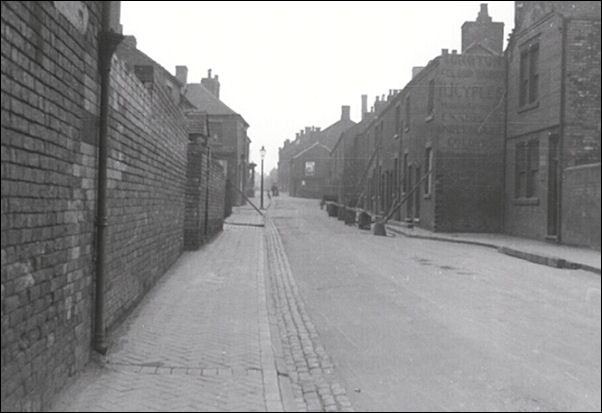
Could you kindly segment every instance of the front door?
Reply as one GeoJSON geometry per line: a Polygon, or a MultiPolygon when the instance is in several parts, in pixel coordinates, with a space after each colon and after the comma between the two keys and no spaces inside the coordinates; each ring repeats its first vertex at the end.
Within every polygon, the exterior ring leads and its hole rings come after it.
{"type": "MultiPolygon", "coordinates": [[[[408,194],[408,198],[406,201],[406,220],[409,221],[413,221],[413,204],[414,206],[413,194],[408,194]]],[[[411,164],[407,169],[408,172],[407,177],[407,190],[410,191],[412,187],[413,166],[411,164]]]]}
{"type": "Polygon", "coordinates": [[[421,186],[417,184],[419,184],[421,177],[421,169],[418,165],[416,168],[415,179],[415,190],[414,194],[415,204],[415,219],[419,219],[420,217],[420,206],[421,186]]]}
{"type": "Polygon", "coordinates": [[[559,186],[560,182],[559,175],[559,139],[558,135],[552,135],[549,140],[548,163],[548,208],[547,231],[548,237],[557,239],[559,234],[559,186]]]}

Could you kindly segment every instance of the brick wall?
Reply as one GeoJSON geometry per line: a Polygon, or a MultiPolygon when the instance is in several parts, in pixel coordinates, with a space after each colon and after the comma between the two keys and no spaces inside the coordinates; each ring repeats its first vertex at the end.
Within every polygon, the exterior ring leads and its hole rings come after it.
{"type": "Polygon", "coordinates": [[[201,137],[191,138],[188,148],[187,181],[185,214],[184,229],[184,247],[188,250],[194,250],[199,248],[204,241],[205,213],[205,205],[207,181],[207,146],[201,137]]]}
{"type": "MultiPolygon", "coordinates": [[[[40,410],[48,407],[53,397],[89,360],[92,335],[95,226],[97,179],[97,141],[100,91],[97,67],[100,2],[2,2],[2,141],[1,145],[2,163],[2,260],[1,315],[2,337],[2,410],[40,410]]],[[[112,63],[109,111],[107,212],[108,216],[105,320],[108,326],[114,325],[132,309],[144,294],[179,256],[184,246],[188,139],[187,124],[174,96],[160,79],[155,65],[133,68],[114,57],[112,63]]],[[[205,196],[210,196],[207,226],[199,229],[208,234],[221,230],[224,214],[225,178],[222,166],[215,160],[204,171],[205,183],[199,187],[199,205],[205,208],[205,196]]]]}
{"type": "Polygon", "coordinates": [[[95,192],[95,126],[99,88],[97,74],[97,36],[100,14],[100,2],[70,2],[61,12],[50,2],[1,2],[2,104],[2,185],[2,238],[1,289],[2,369],[1,402],[2,410],[41,410],[67,380],[88,361],[91,336],[91,295],[95,192]],[[81,6],[81,21],[74,20],[72,11],[81,6]]]}
{"type": "Polygon", "coordinates": [[[600,31],[599,6],[591,2],[583,2],[571,11],[558,9],[569,16],[578,15],[592,7],[597,8],[598,20],[593,12],[587,19],[565,18],[556,15],[542,16],[539,22],[526,15],[524,23],[508,53],[509,72],[508,77],[507,133],[506,154],[505,231],[512,234],[534,238],[543,239],[548,235],[548,211],[553,207],[549,203],[549,159],[550,137],[560,136],[562,152],[561,159],[562,176],[560,196],[560,241],[576,245],[595,246],[600,244],[599,235],[589,229],[590,218],[599,214],[599,189],[592,187],[589,200],[586,191],[595,180],[588,174],[572,171],[575,166],[600,164],[600,31]],[[522,108],[518,107],[519,54],[530,39],[538,39],[541,71],[539,85],[539,98],[535,104],[522,108]],[[535,179],[535,191],[530,199],[517,198],[515,187],[515,169],[516,145],[534,140],[539,143],[538,168],[535,179]],[[563,80],[562,46],[565,40],[565,64],[563,80]],[[564,81],[565,101],[561,103],[561,88],[564,81]],[[564,102],[564,120],[561,115],[563,107],[564,102]],[[575,204],[575,199],[579,199],[579,205],[575,204]],[[562,36],[563,26],[566,33],[562,36]]]}
{"type": "Polygon", "coordinates": [[[586,246],[600,250],[601,229],[601,165],[598,163],[568,168],[563,172],[562,223],[562,239],[564,243],[574,245],[586,246]]]}
{"type": "Polygon", "coordinates": [[[208,191],[209,195],[208,202],[207,224],[205,233],[207,238],[212,236],[222,230],[225,213],[225,203],[226,189],[225,180],[226,180],[223,162],[218,160],[211,160],[208,169],[209,174],[208,191]]]}
{"type": "Polygon", "coordinates": [[[118,58],[114,56],[111,73],[110,124],[108,172],[107,211],[109,222],[107,230],[107,261],[105,318],[108,327],[131,309],[144,294],[178,257],[183,249],[184,212],[188,134],[184,116],[174,102],[170,93],[153,73],[153,82],[142,83],[118,58]]]}
{"type": "Polygon", "coordinates": [[[561,235],[563,243],[585,246],[600,249],[600,209],[601,113],[601,23],[599,19],[599,3],[598,6],[598,20],[567,20],[566,41],[565,118],[563,144],[564,171],[562,176],[561,235]]]}
{"type": "Polygon", "coordinates": [[[497,232],[502,230],[502,195],[504,166],[503,162],[504,126],[504,87],[505,69],[504,58],[500,56],[476,55],[467,54],[442,56],[435,87],[435,109],[432,136],[437,137],[433,143],[435,176],[435,201],[438,205],[436,212],[436,231],[497,232]]]}
{"type": "Polygon", "coordinates": [[[564,130],[563,157],[566,161],[564,166],[569,167],[600,162],[601,144],[600,133],[601,127],[601,20],[567,20],[566,53],[565,105],[566,109],[564,130]]]}
{"type": "Polygon", "coordinates": [[[190,142],[188,152],[188,170],[186,196],[186,204],[184,230],[184,245],[187,250],[196,250],[211,237],[222,230],[225,214],[226,178],[224,165],[226,161],[216,160],[208,160],[208,150],[206,144],[199,139],[195,139],[190,142]]]}

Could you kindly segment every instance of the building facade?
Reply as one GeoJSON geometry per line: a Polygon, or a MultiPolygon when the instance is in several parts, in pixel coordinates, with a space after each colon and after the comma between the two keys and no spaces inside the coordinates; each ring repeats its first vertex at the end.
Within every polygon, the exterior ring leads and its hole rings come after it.
{"type": "Polygon", "coordinates": [[[600,2],[542,2],[515,2],[515,26],[506,53],[508,65],[507,84],[507,120],[505,150],[506,162],[505,183],[505,231],[511,234],[544,240],[600,248],[600,2]]]}
{"type": "Polygon", "coordinates": [[[350,118],[350,106],[342,106],[340,119],[323,130],[318,127],[307,127],[296,134],[296,139],[292,142],[286,140],[283,147],[279,149],[278,175],[280,182],[287,180],[288,184],[283,185],[292,196],[320,198],[326,195],[331,196],[336,192],[336,188],[331,185],[330,152],[340,138],[342,132],[356,124],[350,118]]]}
{"type": "Polygon", "coordinates": [[[232,205],[243,205],[245,201],[244,193],[246,193],[249,180],[249,153],[250,139],[247,134],[248,124],[242,116],[234,111],[219,99],[220,84],[218,75],[213,76],[210,69],[207,77],[202,79],[200,83],[187,83],[187,68],[179,65],[176,69],[176,76],[184,86],[184,94],[190,103],[197,109],[208,114],[209,144],[213,158],[222,160],[226,171],[227,182],[226,199],[226,214],[230,215],[232,205]]]}
{"type": "Polygon", "coordinates": [[[435,231],[497,232],[600,249],[600,2],[516,2],[516,26],[510,37],[507,49],[503,52],[503,24],[492,21],[484,3],[476,19],[462,25],[462,53],[445,50],[424,67],[414,67],[412,80],[402,89],[377,98],[369,116],[343,134],[331,153],[331,179],[339,202],[359,205],[375,215],[387,215],[399,199],[404,203],[392,217],[435,231]]]}

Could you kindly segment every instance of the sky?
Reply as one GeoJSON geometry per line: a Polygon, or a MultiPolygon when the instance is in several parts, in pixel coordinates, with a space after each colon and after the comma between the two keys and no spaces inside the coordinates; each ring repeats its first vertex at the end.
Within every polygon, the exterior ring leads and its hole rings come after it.
{"type": "MultiPolygon", "coordinates": [[[[265,173],[278,165],[278,149],[286,139],[294,140],[295,133],[306,126],[318,126],[323,129],[340,119],[342,105],[351,105],[351,119],[360,121],[361,95],[367,94],[370,107],[377,95],[388,94],[389,89],[402,89],[410,79],[412,66],[423,66],[441,53],[441,48],[461,50],[461,25],[466,21],[475,21],[482,2],[175,2],[121,1],[121,20],[124,34],[136,36],[138,48],[175,74],[175,65],[187,65],[189,82],[200,82],[209,69],[220,77],[220,99],[249,122],[248,134],[252,142],[250,159],[259,164],[259,148],[266,147],[265,173]]],[[[504,43],[513,26],[513,2],[489,2],[489,16],[504,23],[504,43]]]]}

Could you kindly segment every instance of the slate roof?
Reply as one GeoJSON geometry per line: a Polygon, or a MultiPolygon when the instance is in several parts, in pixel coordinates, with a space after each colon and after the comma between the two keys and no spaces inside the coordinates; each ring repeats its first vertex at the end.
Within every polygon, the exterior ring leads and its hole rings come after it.
{"type": "Polygon", "coordinates": [[[229,107],[218,98],[212,94],[209,90],[199,83],[186,84],[185,95],[186,97],[194,106],[210,115],[236,115],[240,116],[244,123],[248,125],[246,121],[236,112],[229,107]]]}
{"type": "Polygon", "coordinates": [[[294,159],[299,157],[303,154],[307,152],[313,148],[317,146],[321,146],[323,148],[327,151],[330,151],[330,149],[326,146],[322,144],[319,142],[315,142],[315,143],[298,153],[291,158],[294,159]]]}

